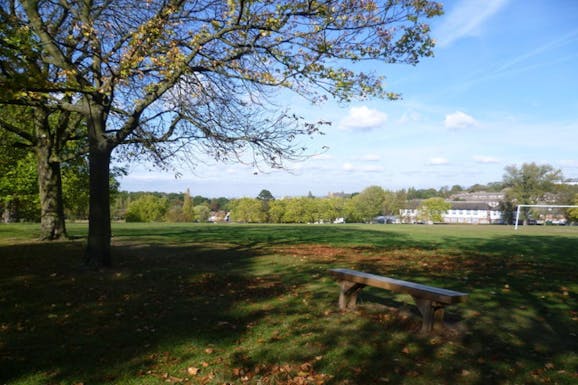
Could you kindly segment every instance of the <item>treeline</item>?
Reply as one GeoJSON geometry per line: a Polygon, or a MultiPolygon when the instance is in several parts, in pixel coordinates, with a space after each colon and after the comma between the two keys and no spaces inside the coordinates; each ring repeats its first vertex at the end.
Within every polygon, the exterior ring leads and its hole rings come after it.
{"type": "Polygon", "coordinates": [[[310,195],[306,197],[295,197],[279,199],[247,198],[236,199],[230,202],[230,219],[235,222],[252,223],[317,223],[352,222],[370,222],[378,215],[396,215],[407,200],[407,195],[405,191],[392,192],[385,190],[378,186],[372,186],[365,189],[358,194],[333,196],[317,198],[310,195]]]}
{"type": "MultiPolygon", "coordinates": [[[[113,177],[111,181],[112,191],[111,215],[113,220],[132,222],[188,222],[231,221],[249,223],[301,223],[370,222],[380,215],[385,219],[399,215],[400,209],[406,208],[408,201],[427,200],[431,204],[436,199],[448,199],[462,193],[489,192],[500,192],[505,196],[501,205],[502,212],[511,217],[517,204],[529,204],[542,203],[568,205],[578,204],[578,185],[555,182],[562,177],[549,166],[540,166],[533,164],[525,164],[520,168],[510,167],[502,182],[494,182],[486,185],[478,184],[465,188],[458,185],[424,189],[410,188],[397,191],[386,190],[378,186],[371,186],[358,193],[337,193],[324,197],[316,197],[311,194],[301,197],[274,197],[269,190],[262,190],[258,196],[233,199],[223,198],[210,198],[199,195],[192,196],[189,191],[182,193],[138,192],[118,191],[118,181],[113,177]]],[[[24,156],[11,168],[6,168],[0,176],[0,192],[3,198],[0,202],[0,208],[4,222],[25,221],[39,221],[40,207],[34,162],[24,156]]],[[[88,218],[88,170],[85,160],[65,164],[62,171],[63,194],[66,217],[70,220],[83,220],[88,218]]],[[[578,210],[568,210],[570,216],[578,216],[578,210]]],[[[438,206],[434,211],[441,211],[438,206]]]]}
{"type": "Polygon", "coordinates": [[[122,191],[115,194],[111,210],[112,216],[114,220],[125,220],[128,222],[206,222],[219,215],[224,216],[223,212],[227,212],[229,203],[229,199],[223,197],[217,198],[209,198],[198,195],[192,197],[189,191],[182,193],[138,192],[130,192],[122,191]]]}
{"type": "Polygon", "coordinates": [[[232,221],[246,223],[296,223],[371,222],[377,216],[388,217],[398,215],[400,209],[404,208],[407,201],[416,199],[447,198],[454,194],[462,192],[489,191],[499,191],[498,187],[478,184],[469,188],[459,186],[425,189],[408,188],[397,191],[390,191],[378,186],[371,186],[358,193],[347,194],[343,193],[331,194],[325,197],[316,197],[311,194],[301,197],[285,197],[277,198],[268,190],[262,190],[256,198],[246,197],[234,199],[220,198],[209,198],[198,195],[192,197],[189,191],[182,193],[138,192],[120,192],[116,194],[112,210],[114,219],[130,222],[196,222],[217,221],[232,221]]]}

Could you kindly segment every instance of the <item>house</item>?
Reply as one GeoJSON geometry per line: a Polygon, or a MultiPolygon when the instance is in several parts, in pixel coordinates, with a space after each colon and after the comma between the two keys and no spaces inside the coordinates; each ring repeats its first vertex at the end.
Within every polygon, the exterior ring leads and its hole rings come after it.
{"type": "Polygon", "coordinates": [[[499,224],[503,223],[502,213],[499,209],[499,203],[495,202],[471,201],[451,201],[451,208],[443,216],[445,223],[456,223],[479,224],[499,224]]]}
{"type": "MultiPolygon", "coordinates": [[[[444,223],[467,224],[499,224],[503,223],[502,213],[499,209],[499,202],[495,201],[448,201],[451,205],[450,209],[442,215],[444,223]]],[[[423,220],[420,216],[419,209],[422,200],[413,200],[408,202],[405,208],[400,210],[401,223],[419,223],[423,220]]]]}

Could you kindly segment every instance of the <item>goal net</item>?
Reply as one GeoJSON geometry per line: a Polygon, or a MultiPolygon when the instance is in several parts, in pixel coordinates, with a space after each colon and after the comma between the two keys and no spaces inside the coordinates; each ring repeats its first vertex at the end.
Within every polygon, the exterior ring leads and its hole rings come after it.
{"type": "Polygon", "coordinates": [[[578,205],[547,205],[517,205],[515,224],[515,229],[518,229],[519,224],[540,225],[565,225],[567,222],[567,210],[571,208],[578,208],[578,205]]]}

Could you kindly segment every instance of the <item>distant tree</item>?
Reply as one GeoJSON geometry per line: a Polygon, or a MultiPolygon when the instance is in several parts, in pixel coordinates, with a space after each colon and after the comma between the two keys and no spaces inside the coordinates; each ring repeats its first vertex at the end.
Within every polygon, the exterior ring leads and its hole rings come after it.
{"type": "Polygon", "coordinates": [[[159,222],[164,221],[168,208],[168,200],[165,198],[161,198],[151,194],[146,194],[131,202],[128,206],[126,217],[126,222],[159,222]]]}
{"type": "Polygon", "coordinates": [[[271,192],[268,190],[264,189],[262,190],[261,190],[257,197],[258,200],[265,201],[270,201],[275,199],[271,192]]]}
{"type": "Polygon", "coordinates": [[[345,217],[345,199],[340,197],[328,197],[330,198],[323,199],[321,203],[321,213],[323,220],[332,224],[336,219],[345,217]]]}
{"type": "Polygon", "coordinates": [[[384,207],[385,193],[384,189],[378,186],[371,186],[366,188],[353,198],[354,205],[357,216],[361,218],[365,222],[371,222],[375,216],[383,215],[384,207]]]}
{"type": "Polygon", "coordinates": [[[394,216],[399,214],[400,209],[402,209],[407,200],[407,196],[405,191],[402,190],[397,192],[387,191],[384,192],[383,212],[384,215],[394,216]]]}
{"type": "Polygon", "coordinates": [[[229,199],[224,197],[218,197],[220,198],[215,198],[211,200],[211,209],[216,210],[228,210],[229,208],[229,199]],[[213,204],[215,205],[214,207],[213,209],[213,204]]]}
{"type": "Polygon", "coordinates": [[[482,184],[474,184],[468,188],[468,192],[477,192],[484,191],[486,190],[486,186],[482,184]]]}
{"type": "Polygon", "coordinates": [[[486,185],[486,191],[491,192],[500,192],[504,189],[504,185],[503,182],[491,182],[486,185]]]}
{"type": "Polygon", "coordinates": [[[193,206],[201,205],[202,204],[207,203],[210,201],[209,198],[204,197],[199,195],[197,195],[192,198],[192,202],[193,206]]]}
{"type": "Polygon", "coordinates": [[[301,197],[291,198],[285,200],[286,204],[286,209],[285,213],[283,217],[286,223],[307,223],[309,219],[309,216],[306,210],[307,204],[311,198],[301,197]]]}
{"type": "MultiPolygon", "coordinates": [[[[567,218],[572,222],[578,222],[578,208],[570,208],[567,212],[567,218]]],[[[578,205],[578,193],[577,193],[572,204],[574,205],[578,205]]]]}
{"type": "Polygon", "coordinates": [[[515,220],[516,212],[516,207],[514,203],[510,200],[509,199],[505,199],[501,201],[500,202],[498,208],[501,211],[504,224],[510,224],[508,225],[514,224],[515,220]]]}
{"type": "Polygon", "coordinates": [[[263,217],[265,222],[270,222],[269,211],[270,206],[270,202],[275,200],[274,196],[272,194],[269,190],[264,189],[260,191],[260,192],[256,198],[257,200],[261,202],[261,209],[263,217]]]}
{"type": "MultiPolygon", "coordinates": [[[[503,177],[503,185],[507,188],[506,199],[511,201],[516,205],[529,205],[536,204],[543,199],[546,193],[552,193],[555,189],[555,183],[564,179],[561,171],[555,169],[550,165],[538,165],[534,163],[525,163],[520,167],[513,165],[506,167],[503,177]]],[[[529,211],[527,207],[522,210],[524,224],[527,224],[529,211]]]]}
{"type": "Polygon", "coordinates": [[[428,198],[421,202],[418,208],[420,219],[424,220],[428,222],[443,222],[443,214],[451,208],[451,204],[443,199],[444,198],[435,197],[433,198],[428,198]]]}
{"type": "Polygon", "coordinates": [[[246,223],[261,223],[265,222],[265,218],[262,209],[262,202],[256,199],[252,198],[240,198],[232,201],[231,206],[231,219],[234,221],[246,223]]]}
{"type": "Polygon", "coordinates": [[[456,194],[462,192],[464,190],[462,186],[458,185],[453,185],[449,191],[450,196],[451,195],[456,194]]]}
{"type": "Polygon", "coordinates": [[[185,222],[189,222],[193,221],[194,217],[193,205],[193,201],[191,197],[189,189],[188,188],[184,194],[182,209],[182,220],[185,222]]]}
{"type": "Polygon", "coordinates": [[[323,220],[322,213],[322,203],[323,199],[317,198],[309,195],[305,198],[301,198],[300,201],[302,205],[303,209],[303,218],[302,222],[307,223],[319,223],[323,220]]]}
{"type": "Polygon", "coordinates": [[[271,223],[285,223],[285,213],[287,209],[287,200],[283,199],[284,200],[275,200],[270,202],[269,211],[269,218],[271,223]]]}
{"type": "Polygon", "coordinates": [[[407,199],[409,200],[420,199],[426,199],[439,196],[439,194],[437,190],[433,188],[425,189],[416,189],[412,187],[407,190],[407,199]]]}
{"type": "Polygon", "coordinates": [[[210,210],[208,206],[203,204],[195,206],[194,206],[193,210],[194,214],[194,219],[198,222],[206,222],[209,220],[210,216],[210,210]]]}
{"type": "Polygon", "coordinates": [[[0,158],[5,158],[3,161],[0,159],[0,210],[3,222],[30,221],[38,221],[40,218],[40,206],[38,192],[36,165],[34,154],[24,150],[7,147],[0,147],[0,158]]]}

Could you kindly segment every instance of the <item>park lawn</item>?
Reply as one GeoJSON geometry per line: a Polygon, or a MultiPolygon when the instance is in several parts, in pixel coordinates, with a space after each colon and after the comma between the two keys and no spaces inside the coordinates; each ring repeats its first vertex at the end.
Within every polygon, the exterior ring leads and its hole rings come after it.
{"type": "Polygon", "coordinates": [[[36,241],[37,225],[0,225],[0,384],[496,384],[578,384],[578,227],[526,227],[517,231],[505,226],[327,225],[223,225],[117,224],[113,226],[114,268],[98,271],[85,269],[81,259],[87,225],[69,225],[72,240],[48,243],[36,241]],[[352,268],[470,293],[468,302],[446,308],[447,330],[430,336],[416,333],[420,325],[410,298],[370,287],[362,292],[360,310],[346,314],[337,310],[338,287],[325,271],[337,267],[352,268]]]}

